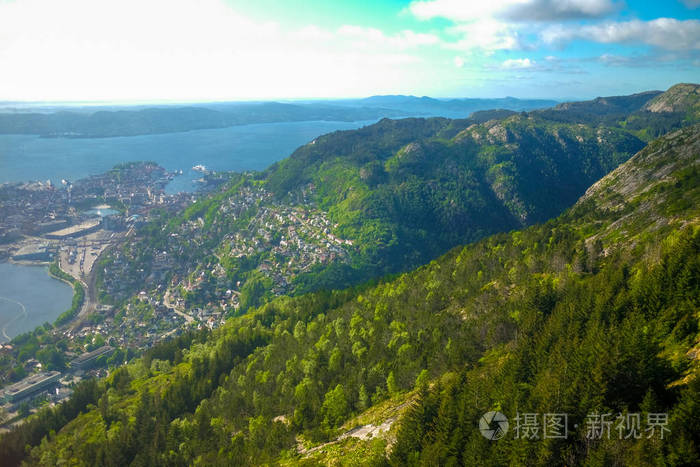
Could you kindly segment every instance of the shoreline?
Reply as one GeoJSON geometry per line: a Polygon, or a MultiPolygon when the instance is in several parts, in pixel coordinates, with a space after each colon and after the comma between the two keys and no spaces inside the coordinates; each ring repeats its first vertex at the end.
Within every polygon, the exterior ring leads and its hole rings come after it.
{"type": "MultiPolygon", "coordinates": [[[[47,272],[50,277],[54,279],[62,282],[66,284],[71,286],[74,290],[74,296],[75,294],[75,290],[74,283],[64,278],[58,276],[52,273],[50,269],[50,265],[53,263],[46,263],[48,268],[47,272]]],[[[67,272],[60,268],[60,265],[57,265],[58,269],[65,274],[69,275],[70,276],[67,272]]]]}
{"type": "MultiPolygon", "coordinates": [[[[55,186],[61,190],[61,179],[74,181],[110,171],[116,164],[142,161],[152,161],[170,172],[182,170],[184,177],[193,165],[202,164],[213,167],[216,172],[231,172],[264,171],[272,165],[295,151],[298,147],[303,146],[322,135],[337,131],[352,130],[376,123],[379,119],[346,121],[342,120],[305,120],[247,123],[218,128],[202,128],[185,131],[116,136],[73,138],[42,138],[36,134],[0,134],[0,139],[35,139],[56,140],[61,144],[66,141],[102,142],[111,145],[105,157],[101,157],[98,164],[94,164],[94,158],[89,155],[95,152],[95,148],[72,150],[69,156],[72,162],[80,166],[90,165],[88,170],[75,173],[65,171],[55,167],[50,171],[41,170],[42,174],[36,174],[37,169],[23,164],[16,164],[9,173],[0,178],[0,186],[5,185],[44,182],[49,178],[55,186]],[[197,144],[206,145],[210,141],[209,133],[215,132],[217,137],[235,140],[243,135],[247,137],[248,129],[255,130],[262,127],[290,127],[283,136],[287,141],[284,145],[289,147],[265,152],[263,159],[267,161],[263,166],[258,164],[260,148],[254,147],[229,145],[219,148],[213,155],[205,151],[193,152],[189,156],[173,161],[169,155],[160,153],[154,156],[151,149],[156,144],[146,144],[146,148],[133,153],[128,146],[122,145],[121,141],[129,139],[166,138],[165,144],[181,144],[177,136],[186,135],[204,138],[197,144]],[[300,132],[304,134],[309,134],[308,138],[296,138],[300,132]],[[236,155],[236,161],[232,161],[230,154],[236,155]]],[[[178,189],[171,191],[166,189],[166,194],[175,194],[181,192],[195,194],[199,188],[184,182],[178,189]]],[[[40,153],[48,150],[41,145],[31,149],[40,153]]],[[[266,137],[267,132],[252,131],[260,137],[266,137]]],[[[12,151],[7,154],[9,158],[17,152],[12,151]]],[[[166,186],[170,185],[177,177],[173,177],[166,186]]]]}
{"type": "Polygon", "coordinates": [[[12,325],[14,322],[23,317],[27,317],[28,315],[26,310],[26,306],[21,302],[8,297],[0,296],[0,300],[15,304],[20,307],[20,313],[16,316],[12,318],[5,322],[0,330],[0,339],[4,339],[3,344],[11,342],[13,338],[8,335],[7,332],[8,327],[12,325]]]}

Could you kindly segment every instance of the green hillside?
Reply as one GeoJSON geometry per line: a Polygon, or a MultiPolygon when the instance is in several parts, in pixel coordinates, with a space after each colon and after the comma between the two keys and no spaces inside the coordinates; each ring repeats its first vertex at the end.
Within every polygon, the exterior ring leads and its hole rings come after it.
{"type": "Polygon", "coordinates": [[[240,312],[279,294],[297,294],[320,289],[352,286],[369,279],[414,268],[459,245],[552,218],[573,204],[588,186],[645,146],[640,139],[623,129],[554,122],[533,115],[495,113],[500,118],[484,121],[479,114],[473,120],[423,119],[383,120],[366,128],[323,135],[261,174],[238,175],[221,191],[196,203],[174,218],[171,213],[141,231],[140,239],[106,258],[102,286],[106,299],[121,303],[140,290],[171,289],[173,294],[185,297],[189,305],[200,306],[220,298],[227,289],[240,291],[242,298],[240,312]],[[158,268],[153,259],[164,254],[179,261],[158,268]]]}
{"type": "Polygon", "coordinates": [[[651,91],[625,96],[600,97],[590,101],[563,103],[552,108],[533,112],[543,117],[556,121],[623,128],[631,132],[643,140],[647,141],[669,132],[697,122],[700,117],[700,85],[696,84],[681,83],[671,87],[666,92],[651,91]]]}
{"type": "Polygon", "coordinates": [[[456,244],[468,242],[492,233],[508,230],[550,218],[572,204],[590,184],[643,147],[641,140],[619,130],[599,129],[554,123],[532,116],[518,115],[474,125],[470,121],[427,120],[387,120],[363,129],[324,136],[296,151],[292,156],[269,169],[266,175],[270,190],[280,197],[311,182],[316,188],[316,198],[320,207],[329,211],[331,220],[337,223],[339,235],[358,239],[368,249],[360,254],[376,264],[384,257],[393,257],[398,268],[422,263],[456,244]]]}
{"type": "Polygon", "coordinates": [[[140,290],[150,290],[152,294],[183,298],[188,306],[203,306],[221,299],[230,290],[240,294],[237,314],[281,294],[295,295],[321,289],[349,287],[386,274],[406,271],[425,263],[455,246],[550,219],[569,207],[595,181],[639,151],[651,137],[697,121],[691,111],[698,106],[693,97],[696,85],[677,85],[665,93],[652,92],[558,105],[554,109],[521,113],[506,111],[484,111],[462,121],[442,118],[387,120],[356,130],[331,133],[306,144],[264,172],[233,176],[220,192],[204,198],[177,215],[168,212],[140,232],[140,238],[105,258],[101,284],[103,300],[121,305],[140,290]],[[673,101],[673,111],[652,111],[645,107],[656,101],[654,109],[667,109],[659,103],[673,101]],[[160,256],[178,259],[159,263],[160,256]]]}
{"type": "Polygon", "coordinates": [[[427,265],[391,280],[344,291],[313,293],[294,298],[281,297],[207,335],[190,334],[150,350],[145,357],[113,372],[109,379],[82,388],[73,404],[38,416],[0,441],[0,457],[10,460],[21,458],[26,443],[33,446],[27,462],[40,465],[224,465],[288,463],[368,464],[569,465],[691,465],[700,457],[697,365],[698,313],[699,186],[700,125],[659,138],[589,190],[578,203],[555,220],[455,249],[427,265]],[[488,410],[498,410],[513,418],[517,412],[568,413],[572,424],[585,425],[584,418],[589,413],[668,413],[671,435],[662,441],[657,438],[586,440],[585,430],[572,428],[570,437],[536,442],[508,437],[497,442],[485,440],[477,430],[478,418],[488,410]],[[345,421],[358,414],[357,423],[388,423],[396,434],[365,443],[343,434],[345,421]],[[333,443],[314,452],[313,445],[333,443]]]}

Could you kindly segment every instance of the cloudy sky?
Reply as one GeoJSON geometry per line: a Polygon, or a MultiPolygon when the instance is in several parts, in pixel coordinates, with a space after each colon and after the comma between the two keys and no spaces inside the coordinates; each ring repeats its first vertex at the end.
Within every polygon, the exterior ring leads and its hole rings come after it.
{"type": "Polygon", "coordinates": [[[0,0],[0,100],[96,101],[221,100],[344,97],[355,97],[379,94],[409,94],[442,97],[493,97],[509,95],[519,97],[581,98],[666,88],[677,82],[700,82],[700,0],[307,0],[0,0]]]}

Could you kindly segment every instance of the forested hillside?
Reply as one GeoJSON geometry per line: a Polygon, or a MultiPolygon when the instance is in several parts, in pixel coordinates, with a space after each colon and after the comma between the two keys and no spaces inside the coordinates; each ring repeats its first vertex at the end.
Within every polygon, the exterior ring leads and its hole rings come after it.
{"type": "Polygon", "coordinates": [[[197,202],[174,218],[170,212],[144,229],[139,240],[105,258],[101,283],[105,301],[121,305],[144,287],[155,294],[183,297],[189,306],[201,306],[222,299],[229,289],[240,294],[239,313],[281,294],[295,295],[324,288],[348,287],[376,277],[417,267],[455,246],[552,218],[574,203],[587,187],[641,149],[652,136],[698,121],[697,85],[676,85],[664,93],[653,92],[563,104],[552,109],[522,113],[507,111],[482,111],[463,121],[440,118],[385,120],[357,130],[337,132],[321,136],[262,173],[237,175],[219,192],[197,202]],[[172,260],[158,263],[164,255],[172,260]]]}
{"type": "Polygon", "coordinates": [[[681,83],[673,86],[665,92],[651,91],[625,96],[600,97],[590,101],[562,103],[552,108],[535,111],[539,115],[550,120],[589,125],[604,125],[628,130],[644,140],[648,141],[668,132],[696,122],[700,117],[700,86],[696,84],[681,83]]]}
{"type": "MultiPolygon", "coordinates": [[[[33,446],[27,460],[30,464],[123,465],[235,465],[277,463],[413,464],[524,465],[691,465],[700,459],[700,412],[697,373],[700,185],[699,180],[700,126],[696,125],[658,139],[596,185],[572,208],[554,220],[522,230],[496,235],[455,250],[410,273],[360,288],[279,298],[209,334],[188,335],[160,346],[83,391],[78,403],[43,413],[0,440],[0,456],[14,463],[24,456],[26,443],[33,446]],[[517,412],[569,413],[570,437],[535,441],[509,437],[490,442],[477,431],[479,417],[488,410],[498,410],[513,418],[517,412]],[[586,439],[584,419],[588,413],[669,413],[667,438],[586,439]],[[366,443],[346,436],[331,446],[348,446],[343,458],[333,458],[333,449],[306,450],[315,444],[336,440],[345,421],[392,401],[409,408],[387,435],[366,443]]],[[[304,168],[316,165],[332,189],[316,194],[348,232],[363,230],[349,214],[373,207],[376,198],[347,196],[347,181],[370,160],[380,160],[389,181],[394,170],[437,177],[451,165],[434,168],[435,159],[467,164],[455,173],[484,171],[510,161],[512,166],[476,183],[490,184],[493,198],[502,190],[501,211],[514,225],[540,220],[555,209],[551,192],[520,186],[523,173],[547,178],[579,166],[587,177],[616,160],[609,145],[605,152],[592,142],[638,144],[625,133],[611,130],[535,125],[536,117],[512,116],[501,122],[452,130],[448,121],[429,121],[449,142],[435,140],[410,147],[396,135],[365,161],[362,138],[357,139],[351,157],[323,160],[312,146],[328,144],[322,138],[289,161],[307,157],[297,174],[302,184],[319,184],[304,168]],[[566,151],[538,154],[539,145],[528,146],[524,136],[578,149],[591,158],[575,157],[566,151]],[[451,151],[468,138],[478,149],[456,158],[451,151]],[[433,144],[442,149],[422,158],[424,147],[433,144]]],[[[285,197],[292,187],[271,172],[268,180],[277,196],[285,197]]],[[[401,229],[410,230],[412,219],[404,219],[401,229]]]]}
{"type": "Polygon", "coordinates": [[[413,269],[458,245],[549,219],[573,204],[586,188],[646,145],[639,135],[624,128],[555,121],[535,112],[487,111],[461,121],[440,118],[385,120],[358,130],[337,132],[319,137],[260,174],[235,175],[222,191],[199,201],[174,218],[171,213],[145,228],[140,239],[105,259],[102,280],[105,300],[120,304],[145,287],[158,295],[169,289],[172,296],[183,297],[189,305],[200,306],[220,299],[228,289],[241,293],[239,312],[282,294],[295,295],[324,288],[348,287],[379,276],[413,269]],[[179,260],[161,267],[156,263],[162,255],[179,260]]]}
{"type": "Polygon", "coordinates": [[[515,114],[502,119],[484,122],[437,120],[385,120],[375,125],[351,132],[342,132],[324,136],[298,150],[289,158],[270,168],[266,174],[269,189],[280,197],[309,183],[313,185],[318,206],[327,211],[341,236],[356,239],[364,246],[359,255],[369,264],[379,266],[379,272],[389,272],[421,264],[457,244],[469,242],[493,233],[520,227],[555,216],[575,201],[589,185],[643,147],[643,142],[624,131],[555,123],[534,116],[515,114]]]}

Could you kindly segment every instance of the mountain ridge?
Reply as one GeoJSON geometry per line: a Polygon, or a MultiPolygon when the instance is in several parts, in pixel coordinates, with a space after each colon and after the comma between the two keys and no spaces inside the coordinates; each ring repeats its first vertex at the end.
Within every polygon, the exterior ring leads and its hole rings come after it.
{"type": "Polygon", "coordinates": [[[700,101],[700,85],[688,83],[680,83],[673,86],[663,94],[656,96],[645,104],[644,109],[651,112],[662,113],[687,112],[695,112],[696,117],[698,114],[698,104],[700,101]]]}
{"type": "MultiPolygon", "coordinates": [[[[278,207],[310,203],[328,218],[333,236],[341,239],[342,253],[329,263],[316,263],[304,272],[278,272],[290,268],[276,265],[276,260],[257,253],[234,258],[226,245],[226,232],[242,228],[231,226],[225,210],[239,195],[234,191],[217,195],[219,200],[197,203],[189,209],[192,214],[175,224],[184,226],[203,215],[202,226],[193,225],[193,231],[167,230],[173,236],[153,243],[182,256],[183,246],[171,238],[189,238],[193,235],[208,238],[206,249],[186,247],[183,261],[216,267],[223,261],[228,280],[212,277],[202,284],[222,283],[213,290],[226,291],[241,281],[243,288],[257,290],[246,303],[259,304],[261,289],[300,293],[320,288],[346,287],[383,274],[403,271],[426,262],[452,247],[498,232],[517,228],[554,217],[581,197],[588,186],[644,146],[637,132],[618,127],[589,126],[549,118],[540,111],[525,113],[484,111],[467,119],[451,120],[445,118],[385,120],[360,129],[323,135],[246,182],[274,195],[278,207]]],[[[114,272],[107,263],[109,288],[153,286],[147,261],[142,274],[130,279],[114,272]]],[[[177,276],[195,284],[194,269],[174,270],[177,276]]],[[[265,244],[279,234],[271,231],[259,239],[265,244]]],[[[644,104],[636,97],[636,108],[644,104]]],[[[250,212],[268,208],[261,205],[250,212]]],[[[319,253],[323,259],[331,254],[319,253]]],[[[193,291],[188,296],[201,296],[193,291]]]]}
{"type": "Polygon", "coordinates": [[[30,111],[24,112],[0,112],[0,134],[35,134],[46,137],[90,138],[170,133],[204,129],[214,129],[246,124],[320,120],[333,121],[366,121],[389,117],[406,117],[414,115],[431,115],[447,112],[452,116],[466,117],[473,112],[499,106],[516,110],[522,110],[553,105],[555,101],[513,99],[470,99],[445,101],[429,98],[417,98],[401,96],[377,96],[366,99],[288,102],[228,102],[157,106],[83,108],[73,109],[69,107],[45,108],[39,113],[30,111]],[[389,104],[389,108],[380,104],[389,104]]]}
{"type": "MultiPolygon", "coordinates": [[[[383,120],[366,128],[321,136],[262,173],[236,179],[239,185],[193,205],[186,216],[160,227],[151,227],[159,239],[142,240],[129,250],[142,252],[128,262],[143,263],[143,273],[127,279],[118,269],[106,263],[105,284],[108,288],[156,286],[149,278],[150,263],[138,258],[157,255],[153,248],[181,258],[184,264],[209,264],[207,269],[223,267],[227,278],[213,278],[201,284],[220,283],[214,290],[227,291],[240,281],[247,291],[258,279],[266,283],[272,277],[275,290],[300,293],[321,288],[335,288],[353,285],[372,277],[403,271],[424,263],[451,248],[494,233],[545,220],[571,205],[595,180],[643,147],[643,141],[619,129],[590,129],[564,123],[550,123],[535,117],[510,114],[503,119],[479,123],[475,120],[421,119],[383,120]],[[273,249],[276,235],[288,247],[289,239],[298,237],[299,225],[287,234],[268,229],[270,221],[254,220],[266,210],[289,209],[311,205],[326,217],[333,236],[342,240],[335,260],[293,273],[284,265],[262,253],[244,252],[229,247],[237,232],[268,231],[257,240],[273,249]],[[231,220],[230,206],[252,188],[267,200],[250,206],[244,219],[231,220]],[[201,247],[185,245],[184,240],[195,236],[206,240],[201,247]]],[[[171,270],[168,277],[176,275],[187,283],[197,283],[193,268],[171,270]]]]}

